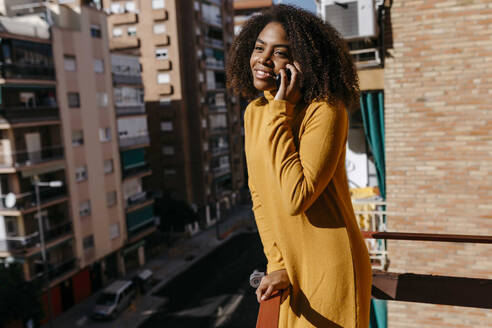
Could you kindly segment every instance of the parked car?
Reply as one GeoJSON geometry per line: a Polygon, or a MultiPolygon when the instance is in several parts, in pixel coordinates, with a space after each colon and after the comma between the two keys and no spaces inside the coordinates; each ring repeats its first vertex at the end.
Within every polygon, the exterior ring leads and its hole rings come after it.
{"type": "Polygon", "coordinates": [[[150,269],[145,269],[137,274],[136,276],[132,278],[132,280],[136,287],[139,291],[142,295],[143,294],[150,290],[152,286],[153,280],[153,273],[150,269]]]}
{"type": "Polygon", "coordinates": [[[125,308],[129,306],[134,298],[136,293],[134,285],[131,281],[119,280],[114,282],[103,290],[97,299],[91,317],[94,319],[115,319],[125,308]]]}

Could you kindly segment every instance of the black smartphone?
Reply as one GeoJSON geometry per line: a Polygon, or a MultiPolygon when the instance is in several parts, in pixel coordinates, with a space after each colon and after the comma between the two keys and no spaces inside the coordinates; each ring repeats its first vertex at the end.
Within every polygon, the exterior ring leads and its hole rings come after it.
{"type": "MultiPolygon", "coordinates": [[[[278,90],[280,88],[281,80],[281,74],[279,74],[281,73],[277,74],[276,79],[276,86],[278,90]]],[[[286,68],[285,71],[287,76],[287,80],[289,84],[291,77],[291,72],[290,70],[286,68]]]]}

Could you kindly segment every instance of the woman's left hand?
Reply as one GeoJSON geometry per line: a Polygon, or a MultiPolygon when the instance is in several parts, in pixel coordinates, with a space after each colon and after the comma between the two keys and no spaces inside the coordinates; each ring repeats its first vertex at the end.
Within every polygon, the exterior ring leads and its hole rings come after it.
{"type": "Polygon", "coordinates": [[[299,81],[299,75],[301,72],[300,68],[300,64],[296,61],[294,61],[293,64],[286,64],[285,68],[280,69],[279,73],[281,76],[281,83],[279,89],[278,89],[274,99],[277,100],[286,100],[291,103],[295,104],[299,101],[301,97],[299,81]],[[291,75],[290,82],[288,81],[285,69],[290,69],[291,75]]]}
{"type": "Polygon", "coordinates": [[[290,283],[286,269],[275,271],[263,277],[258,288],[257,287],[256,294],[258,302],[268,299],[274,291],[287,289],[290,285],[290,283]]]}

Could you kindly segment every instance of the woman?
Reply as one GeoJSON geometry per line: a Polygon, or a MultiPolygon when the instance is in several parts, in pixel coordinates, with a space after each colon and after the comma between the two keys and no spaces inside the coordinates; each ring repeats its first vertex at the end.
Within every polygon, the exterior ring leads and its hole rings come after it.
{"type": "Polygon", "coordinates": [[[284,290],[285,298],[280,307],[279,327],[369,327],[371,268],[367,250],[354,217],[344,164],[348,125],[347,110],[357,105],[359,94],[357,74],[353,63],[339,34],[331,27],[312,14],[292,6],[277,5],[247,21],[231,47],[227,66],[228,86],[251,100],[261,90],[264,96],[250,102],[244,115],[245,137],[245,148],[254,213],[267,260],[267,272],[256,292],[259,301],[269,298],[276,290],[284,290]],[[274,78],[280,74],[281,82],[278,90],[274,78]],[[290,70],[291,78],[287,77],[286,70],[290,70]]]}

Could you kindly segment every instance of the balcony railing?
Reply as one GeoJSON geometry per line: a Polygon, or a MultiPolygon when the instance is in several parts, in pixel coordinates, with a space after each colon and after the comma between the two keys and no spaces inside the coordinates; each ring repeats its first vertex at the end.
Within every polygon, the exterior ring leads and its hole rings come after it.
{"type": "Polygon", "coordinates": [[[212,173],[213,171],[214,176],[219,176],[228,173],[230,173],[230,166],[225,166],[227,167],[222,167],[212,168],[212,173]]]}
{"type": "Polygon", "coordinates": [[[113,25],[132,24],[137,23],[137,16],[135,13],[127,12],[129,13],[115,14],[109,16],[109,20],[113,25]]]}
{"type": "Polygon", "coordinates": [[[219,148],[212,148],[211,151],[212,155],[215,155],[220,154],[226,152],[230,151],[229,150],[229,147],[223,147],[219,148]]]}
{"type": "MultiPolygon", "coordinates": [[[[23,194],[17,195],[15,208],[5,208],[3,202],[0,202],[0,210],[17,210],[22,211],[36,206],[36,197],[34,192],[28,192],[23,194]]],[[[67,197],[67,190],[65,186],[54,188],[49,188],[40,190],[40,199],[41,205],[63,197],[67,197]]]]}
{"type": "Polygon", "coordinates": [[[113,81],[113,83],[119,84],[117,83],[126,84],[137,84],[141,85],[142,83],[142,77],[139,75],[128,75],[122,74],[112,73],[113,81]]]}
{"type": "MultiPolygon", "coordinates": [[[[365,231],[369,230],[374,231],[386,231],[386,203],[383,201],[377,200],[355,199],[353,201],[354,212],[361,230],[365,231]]],[[[386,243],[381,240],[370,239],[366,239],[366,243],[368,248],[373,269],[386,270],[389,263],[389,261],[386,243]]]]}
{"type": "Polygon", "coordinates": [[[224,42],[221,40],[206,36],[205,35],[204,40],[205,43],[214,47],[223,48],[224,46],[224,42]]]}
{"type": "Polygon", "coordinates": [[[146,135],[131,137],[119,138],[119,143],[120,147],[129,147],[138,145],[142,145],[149,144],[150,142],[150,138],[148,134],[146,135]]]}
{"type": "Polygon", "coordinates": [[[145,163],[145,164],[138,166],[126,169],[123,169],[123,173],[122,171],[123,178],[128,178],[142,173],[147,172],[151,170],[149,164],[145,163]]]}
{"type": "MultiPolygon", "coordinates": [[[[72,258],[63,261],[54,265],[48,262],[48,269],[47,273],[49,281],[52,281],[73,270],[77,267],[77,258],[72,258]]],[[[39,265],[39,272],[35,272],[34,275],[35,275],[34,280],[40,279],[44,276],[43,267],[42,265],[39,265]]]]}
{"type": "Polygon", "coordinates": [[[0,108],[0,122],[17,123],[36,121],[59,120],[59,111],[57,107],[37,107],[33,108],[19,107],[11,107],[9,108],[0,108]]]}
{"type": "Polygon", "coordinates": [[[43,149],[39,151],[30,152],[26,151],[16,152],[12,154],[0,154],[0,167],[21,167],[34,165],[43,163],[51,161],[63,159],[64,153],[64,148],[58,146],[56,147],[51,147],[43,149]]]}
{"type": "Polygon", "coordinates": [[[127,209],[136,205],[141,204],[153,199],[152,195],[153,195],[151,191],[144,191],[139,193],[138,193],[131,196],[127,199],[126,203],[126,207],[127,209]]]}
{"type": "Polygon", "coordinates": [[[224,65],[224,61],[220,60],[217,60],[213,57],[206,59],[206,68],[213,69],[221,69],[223,70],[225,66],[224,65]]]}
{"type": "Polygon", "coordinates": [[[0,66],[1,73],[3,78],[25,79],[48,80],[55,80],[55,71],[54,67],[37,65],[28,65],[12,64],[8,64],[2,63],[0,66]]]}
{"type": "MultiPolygon", "coordinates": [[[[4,240],[0,240],[0,251],[9,252],[19,252],[30,248],[37,247],[40,243],[39,231],[26,236],[18,237],[8,237],[4,240]]],[[[59,238],[72,234],[72,222],[64,222],[48,230],[44,230],[44,238],[45,244],[59,238]]]]}
{"type": "Polygon", "coordinates": [[[112,38],[110,41],[110,49],[113,50],[120,50],[125,49],[138,48],[140,45],[140,39],[136,37],[121,37],[119,38],[112,38]]]}
{"type": "Polygon", "coordinates": [[[116,106],[116,114],[119,115],[127,115],[138,114],[142,114],[146,113],[146,109],[144,104],[140,104],[142,105],[122,106],[116,106]]]}

